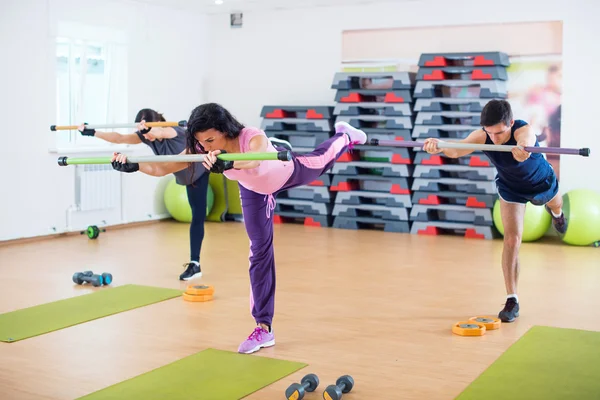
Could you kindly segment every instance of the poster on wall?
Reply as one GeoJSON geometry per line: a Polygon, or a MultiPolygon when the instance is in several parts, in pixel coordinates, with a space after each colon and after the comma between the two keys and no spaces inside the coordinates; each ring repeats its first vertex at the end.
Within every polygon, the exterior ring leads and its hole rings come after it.
{"type": "MultiPolygon", "coordinates": [[[[507,68],[508,78],[508,99],[513,109],[514,118],[527,121],[535,130],[540,147],[560,147],[561,127],[562,67],[562,60],[556,56],[530,58],[522,57],[514,57],[510,59],[511,65],[507,68]]],[[[546,154],[546,158],[553,167],[558,178],[560,179],[560,155],[546,154]]]]}

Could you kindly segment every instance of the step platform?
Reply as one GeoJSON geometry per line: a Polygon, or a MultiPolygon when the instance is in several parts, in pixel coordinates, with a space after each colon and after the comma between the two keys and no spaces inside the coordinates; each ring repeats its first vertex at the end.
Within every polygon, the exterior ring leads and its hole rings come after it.
{"type": "Polygon", "coordinates": [[[385,163],[410,165],[413,163],[414,153],[411,149],[398,147],[398,148],[393,147],[375,146],[358,145],[353,148],[351,152],[347,152],[338,158],[337,163],[341,163],[355,161],[382,162],[385,163]]]}
{"type": "Polygon", "coordinates": [[[362,103],[366,102],[373,103],[412,103],[413,99],[412,90],[395,90],[391,91],[387,90],[362,90],[339,90],[336,92],[335,101],[343,103],[362,103]]]}
{"type": "Polygon", "coordinates": [[[335,200],[335,204],[356,205],[378,205],[388,207],[410,208],[412,204],[410,195],[393,194],[377,192],[355,191],[349,191],[347,192],[338,192],[335,200]]]}
{"type": "Polygon", "coordinates": [[[313,186],[306,185],[285,190],[279,193],[277,197],[277,201],[282,200],[300,200],[313,201],[319,203],[332,203],[335,199],[335,193],[330,192],[327,187],[313,186]]]}
{"type": "Polygon", "coordinates": [[[330,106],[263,106],[261,113],[261,117],[269,119],[287,119],[291,118],[304,119],[332,119],[334,107],[330,106]]]}
{"type": "Polygon", "coordinates": [[[473,167],[466,165],[455,165],[448,164],[444,165],[415,165],[412,176],[415,178],[426,178],[430,179],[451,178],[465,179],[479,181],[494,181],[497,174],[496,168],[492,167],[473,167]]]}
{"type": "Polygon", "coordinates": [[[412,131],[412,138],[437,138],[460,139],[464,139],[472,132],[481,128],[480,126],[472,125],[415,125],[412,131]]]}
{"type": "Polygon", "coordinates": [[[493,208],[496,200],[498,199],[498,195],[486,194],[475,194],[455,192],[424,192],[420,191],[413,193],[411,201],[413,205],[456,205],[473,208],[493,208]]]}
{"type": "Polygon", "coordinates": [[[331,171],[332,174],[348,175],[373,175],[387,177],[411,177],[413,174],[413,165],[392,164],[384,162],[354,161],[347,162],[335,163],[331,171]]]}
{"type": "Polygon", "coordinates": [[[358,217],[350,217],[338,216],[334,217],[333,226],[334,228],[343,229],[350,229],[354,230],[365,229],[373,229],[382,230],[385,232],[406,233],[410,233],[410,225],[408,221],[393,221],[374,218],[358,217]]]}
{"type": "Polygon", "coordinates": [[[450,53],[421,53],[418,64],[419,67],[436,67],[459,66],[471,67],[472,66],[501,66],[508,67],[510,63],[508,54],[501,52],[454,52],[450,53]]]}
{"type": "Polygon", "coordinates": [[[397,208],[378,205],[353,205],[335,204],[333,211],[333,216],[340,216],[358,218],[356,217],[365,218],[374,218],[388,220],[409,221],[409,216],[408,209],[404,208],[397,208]]]}
{"type": "Polygon", "coordinates": [[[494,99],[478,99],[448,98],[441,97],[437,98],[424,98],[416,99],[413,112],[433,112],[450,111],[473,112],[481,112],[487,103],[494,99]]]}
{"type": "Polygon", "coordinates": [[[422,98],[450,97],[451,98],[507,98],[507,85],[505,81],[494,80],[486,81],[443,80],[445,81],[417,81],[413,95],[415,99],[422,98]]]}
{"type": "Polygon", "coordinates": [[[491,226],[494,224],[492,214],[492,210],[487,208],[473,208],[457,205],[417,205],[412,206],[410,213],[410,220],[423,222],[434,221],[456,222],[467,223],[482,226],[491,226]]]}
{"type": "Polygon", "coordinates": [[[330,187],[330,191],[342,192],[362,190],[363,191],[382,192],[384,193],[410,195],[411,194],[410,187],[411,178],[399,177],[385,177],[373,175],[333,175],[332,181],[330,187]]]}
{"type": "Polygon", "coordinates": [[[315,120],[305,119],[283,118],[284,119],[263,119],[261,125],[261,129],[265,131],[269,130],[272,131],[290,131],[329,132],[333,131],[333,123],[331,119],[323,120],[313,119],[315,120]]]}
{"type": "Polygon", "coordinates": [[[422,222],[413,220],[410,233],[420,235],[437,235],[450,234],[462,236],[466,238],[486,239],[490,240],[499,237],[496,229],[492,226],[480,226],[472,224],[454,222],[432,221],[422,222]]]}
{"type": "MultiPolygon", "coordinates": [[[[457,192],[472,194],[497,194],[497,189],[494,181],[474,181],[466,179],[452,178],[440,178],[434,179],[418,178],[414,178],[410,189],[414,192],[420,191],[429,192],[440,192],[444,191],[457,192]]],[[[336,178],[343,175],[334,175],[334,183],[336,178]]]]}
{"type": "Polygon", "coordinates": [[[333,223],[333,216],[329,215],[308,215],[303,213],[293,212],[281,212],[273,214],[273,221],[275,224],[290,223],[302,223],[307,226],[322,227],[331,227],[333,223]]]}
{"type": "Polygon", "coordinates": [[[406,89],[410,89],[414,86],[416,75],[414,72],[339,72],[335,74],[331,87],[333,89],[391,89],[395,90],[406,89]]]}
{"type": "Polygon", "coordinates": [[[333,208],[333,204],[329,203],[321,203],[307,200],[285,199],[277,199],[275,209],[275,213],[282,212],[294,212],[306,214],[331,215],[333,208]]]}
{"type": "Polygon", "coordinates": [[[283,130],[279,131],[265,130],[266,137],[274,137],[288,141],[292,146],[295,153],[297,148],[310,148],[314,150],[314,148],[328,139],[332,136],[332,132],[317,132],[305,131],[283,130]]]}
{"type": "Polygon", "coordinates": [[[375,116],[370,115],[348,116],[341,116],[341,115],[336,118],[336,123],[342,121],[346,122],[352,126],[359,129],[365,128],[376,129],[413,129],[413,117],[397,117],[375,116]]]}
{"type": "Polygon", "coordinates": [[[455,158],[446,157],[443,153],[437,154],[430,154],[423,151],[419,151],[414,153],[414,165],[468,165],[472,167],[494,167],[490,159],[482,152],[474,152],[466,156],[455,158]]]}
{"type": "Polygon", "coordinates": [[[354,104],[346,103],[338,103],[334,109],[334,115],[352,116],[365,115],[375,115],[391,117],[402,116],[412,116],[413,114],[410,103],[397,103],[393,104],[387,103],[358,103],[354,104]]]}
{"type": "Polygon", "coordinates": [[[499,66],[476,67],[457,66],[435,67],[423,67],[419,68],[416,79],[421,80],[501,80],[505,81],[509,79],[505,66],[499,66]]]}
{"type": "Polygon", "coordinates": [[[418,112],[415,121],[415,125],[469,125],[473,126],[480,125],[481,118],[480,117],[481,113],[479,112],[446,111],[436,112],[425,112],[418,112]]]}

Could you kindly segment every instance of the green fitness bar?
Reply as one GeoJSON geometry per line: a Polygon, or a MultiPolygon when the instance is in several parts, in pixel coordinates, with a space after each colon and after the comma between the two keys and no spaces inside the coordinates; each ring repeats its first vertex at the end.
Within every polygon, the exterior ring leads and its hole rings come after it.
{"type": "MultiPolygon", "coordinates": [[[[282,161],[292,161],[292,154],[288,151],[282,151],[278,152],[252,153],[229,153],[217,155],[217,158],[226,161],[252,161],[256,160],[261,161],[275,160],[282,161]]],[[[201,154],[187,154],[185,155],[147,156],[137,156],[127,157],[127,162],[138,163],[153,163],[176,162],[203,162],[205,155],[201,154]]],[[[90,164],[111,164],[112,157],[101,157],[73,158],[64,156],[58,158],[58,166],[90,164]]]]}

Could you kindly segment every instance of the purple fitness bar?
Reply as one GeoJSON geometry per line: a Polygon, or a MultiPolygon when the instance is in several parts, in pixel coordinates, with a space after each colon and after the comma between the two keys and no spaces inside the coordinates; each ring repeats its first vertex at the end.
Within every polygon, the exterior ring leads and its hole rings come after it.
{"type": "MultiPolygon", "coordinates": [[[[511,146],[483,144],[472,144],[444,141],[443,141],[438,144],[438,148],[442,149],[447,148],[470,149],[478,151],[500,151],[509,152],[517,146],[511,146]]],[[[533,153],[546,153],[572,155],[580,155],[588,158],[590,154],[590,148],[583,148],[579,149],[573,148],[547,147],[524,147],[524,150],[533,153]]],[[[422,148],[425,142],[411,141],[404,141],[371,139],[368,145],[375,146],[400,147],[405,147],[422,148]]]]}

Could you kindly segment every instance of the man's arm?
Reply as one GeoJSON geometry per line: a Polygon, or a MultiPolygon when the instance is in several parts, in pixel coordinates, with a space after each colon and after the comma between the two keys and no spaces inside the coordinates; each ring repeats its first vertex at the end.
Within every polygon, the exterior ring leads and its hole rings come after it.
{"type": "MultiPolygon", "coordinates": [[[[537,139],[534,131],[530,125],[525,125],[515,131],[514,136],[518,146],[527,147],[534,147],[537,139]]],[[[521,149],[515,148],[512,150],[513,158],[518,161],[522,162],[528,159],[531,153],[521,149]]]]}
{"type": "MultiPolygon", "coordinates": [[[[458,158],[472,153],[475,150],[469,149],[461,149],[451,148],[439,149],[437,145],[439,143],[444,143],[444,141],[434,138],[429,138],[425,140],[425,144],[423,150],[431,154],[437,154],[441,153],[450,158],[458,158]]],[[[487,134],[481,129],[479,129],[472,132],[464,139],[452,143],[480,144],[485,144],[487,134]]]]}

